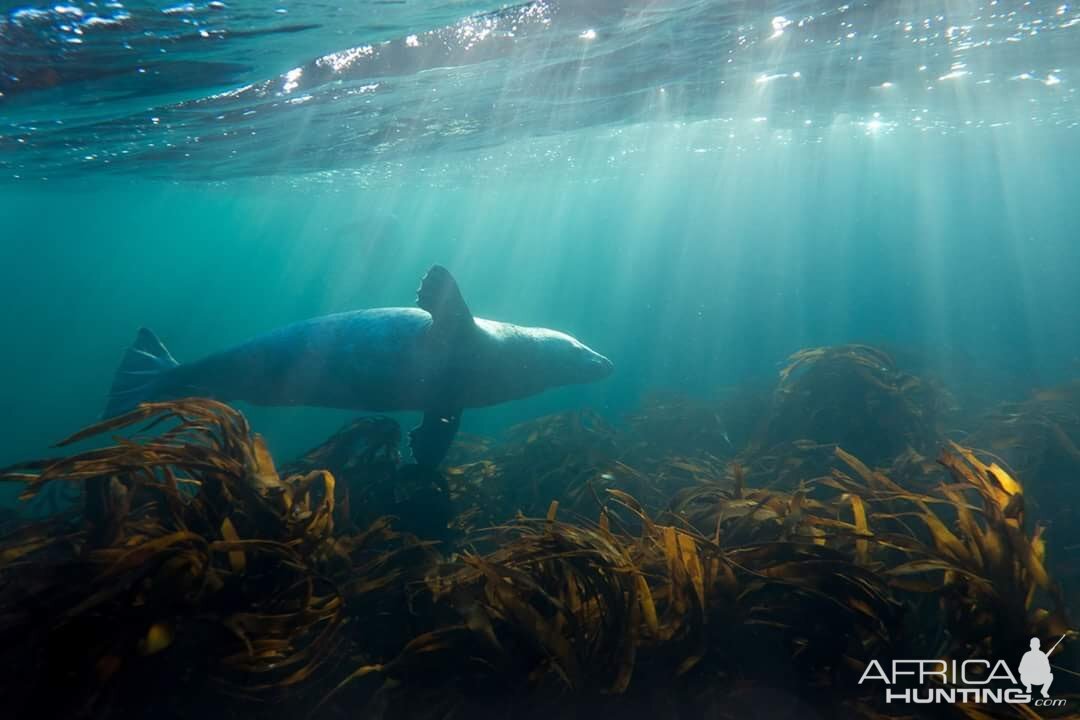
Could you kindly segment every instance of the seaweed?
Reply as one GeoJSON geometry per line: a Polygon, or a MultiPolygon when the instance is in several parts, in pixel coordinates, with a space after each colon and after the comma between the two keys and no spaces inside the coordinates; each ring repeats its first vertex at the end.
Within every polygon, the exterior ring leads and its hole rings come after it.
{"type": "Polygon", "coordinates": [[[1037,391],[1024,401],[1003,403],[985,417],[973,438],[986,444],[987,449],[1008,457],[1011,465],[1026,473],[1039,474],[1075,471],[1080,468],[1080,380],[1060,386],[1037,391]]]}
{"type": "Polygon", "coordinates": [[[187,716],[208,698],[245,708],[244,700],[293,697],[348,651],[342,631],[351,612],[380,610],[367,599],[375,587],[385,596],[400,573],[389,561],[426,546],[395,535],[384,522],[347,537],[335,532],[335,480],[323,469],[281,478],[263,443],[237,411],[210,400],[188,400],[150,405],[87,429],[60,443],[64,446],[105,433],[145,425],[133,438],[116,437],[113,445],[64,458],[28,463],[4,471],[0,479],[25,483],[22,497],[30,499],[52,483],[83,483],[87,487],[82,509],[25,525],[4,538],[0,553],[0,651],[8,668],[0,698],[15,715],[86,716],[148,714],[187,716]]]}
{"type": "Polygon", "coordinates": [[[817,443],[836,443],[874,464],[887,462],[910,447],[924,454],[934,452],[942,421],[950,412],[953,404],[950,396],[939,384],[904,371],[897,366],[889,354],[864,344],[805,349],[793,354],[780,372],[772,409],[762,441],[763,446],[802,438],[817,443]]]}
{"type": "MultiPolygon", "coordinates": [[[[1074,548],[1080,545],[1080,494],[1075,483],[1068,480],[1080,474],[1080,380],[1036,391],[1023,401],[1002,403],[984,417],[967,441],[994,453],[1000,462],[1024,477],[1032,478],[1029,505],[1038,512],[1060,547],[1074,548]]],[[[1080,571],[1067,555],[1060,556],[1054,570],[1070,583],[1072,593],[1076,593],[1080,571]]],[[[1080,597],[1074,597],[1073,602],[1080,602],[1080,597]]]]}
{"type": "Polygon", "coordinates": [[[869,513],[867,527],[881,526],[876,544],[900,559],[886,557],[882,571],[895,589],[930,594],[937,599],[947,623],[943,626],[946,658],[991,657],[996,647],[1022,647],[1031,635],[1059,636],[1069,631],[1062,594],[1046,570],[1045,526],[1026,527],[1024,489],[1007,471],[995,463],[985,464],[973,451],[952,442],[939,459],[952,478],[929,494],[914,493],[862,464],[857,458],[838,449],[838,455],[855,473],[856,480],[844,473],[835,471],[828,483],[880,509],[869,513]]]}
{"type": "MultiPolygon", "coordinates": [[[[27,501],[62,487],[70,498],[43,515],[9,521],[0,540],[0,657],[10,670],[0,682],[0,701],[14,716],[115,717],[413,718],[578,717],[604,712],[654,719],[796,714],[826,717],[904,717],[904,706],[888,705],[859,679],[872,660],[921,657],[964,660],[1010,657],[1033,636],[1074,636],[1044,523],[1036,521],[1021,476],[991,456],[943,439],[938,422],[946,402],[935,387],[894,369],[879,350],[850,346],[799,353],[781,374],[775,400],[756,413],[739,404],[656,396],[618,425],[590,412],[563,413],[516,426],[498,441],[463,436],[440,474],[401,462],[399,426],[388,418],[359,418],[279,471],[265,444],[236,409],[201,398],[150,404],[77,433],[59,445],[96,441],[100,447],[0,470],[0,481],[19,483],[27,501]],[[852,423],[822,426],[846,401],[854,419],[875,423],[856,432],[852,423]],[[732,444],[728,426],[753,418],[754,427],[732,444]]],[[[942,706],[924,709],[940,717],[1037,717],[1027,706],[942,706]]],[[[1074,689],[1066,676],[1055,683],[1055,697],[1074,689]]]]}

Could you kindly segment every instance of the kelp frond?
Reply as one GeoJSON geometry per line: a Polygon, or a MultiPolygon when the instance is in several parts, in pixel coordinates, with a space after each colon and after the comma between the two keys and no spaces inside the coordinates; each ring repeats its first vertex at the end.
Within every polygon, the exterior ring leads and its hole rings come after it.
{"type": "MultiPolygon", "coordinates": [[[[932,452],[936,412],[924,403],[935,391],[898,370],[888,356],[870,347],[807,350],[793,357],[756,439],[735,450],[721,415],[674,398],[656,399],[619,428],[590,413],[563,414],[517,426],[499,442],[471,439],[455,448],[445,474],[401,464],[398,425],[387,418],[359,419],[295,461],[277,464],[239,412],[219,403],[193,399],[148,405],[75,434],[63,446],[102,441],[104,446],[6,469],[0,480],[20,483],[27,499],[60,487],[77,488],[75,507],[37,520],[18,520],[0,541],[0,657],[12,670],[0,698],[13,713],[70,716],[223,715],[267,717],[543,718],[606,712],[662,718],[747,716],[754,693],[783,694],[820,717],[903,717],[857,680],[873,658],[987,659],[1010,656],[1032,637],[1071,635],[1043,524],[1035,523],[1022,478],[996,459],[951,442],[932,452]],[[877,460],[851,450],[840,434],[815,436],[821,418],[845,408],[864,418],[867,401],[885,416],[848,438],[872,440],[877,460]]],[[[978,717],[982,709],[948,707],[939,714],[978,717]]],[[[994,716],[1033,717],[1027,710],[1006,709],[994,716]]]]}

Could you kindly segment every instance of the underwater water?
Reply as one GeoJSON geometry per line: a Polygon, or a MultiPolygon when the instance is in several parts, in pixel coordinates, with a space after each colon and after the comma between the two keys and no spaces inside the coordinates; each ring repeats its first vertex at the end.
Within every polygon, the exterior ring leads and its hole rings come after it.
{"type": "MultiPolygon", "coordinates": [[[[0,440],[0,459],[14,462],[98,415],[122,349],[141,325],[152,327],[179,360],[194,359],[290,321],[361,307],[410,305],[420,276],[433,262],[449,266],[478,316],[563,329],[610,356],[619,370],[608,382],[464,416],[465,427],[489,430],[554,409],[585,405],[621,411],[650,389],[675,388],[698,392],[772,376],[787,355],[800,347],[858,341],[905,347],[959,380],[989,382],[1005,396],[1064,378],[1080,369],[1080,342],[1071,308],[1078,307],[1078,104],[1074,82],[1080,51],[1080,10],[1054,2],[864,3],[590,2],[322,5],[77,3],[48,7],[9,3],[0,21],[0,170],[5,282],[2,404],[17,416],[0,440]]],[[[321,413],[276,410],[254,414],[277,448],[297,450],[342,419],[321,413]]]]}
{"type": "MultiPolygon", "coordinates": [[[[416,2],[71,2],[52,5],[0,0],[0,408],[0,467],[57,453],[52,444],[99,419],[122,354],[140,327],[151,327],[181,364],[298,320],[359,308],[413,306],[420,279],[434,263],[450,269],[475,316],[568,332],[615,363],[612,377],[462,414],[462,437],[502,438],[510,427],[556,413],[589,411],[618,428],[659,395],[705,404],[746,391],[768,404],[790,355],[804,348],[866,344],[887,352],[889,368],[948,387],[951,413],[913,412],[934,427],[918,450],[931,459],[946,438],[1016,449],[986,424],[1080,377],[1080,200],[1080,6],[1060,1],[734,2],[726,0],[576,0],[416,2]]],[[[812,440],[871,453],[891,443],[828,431],[808,387],[806,410],[776,410],[768,432],[757,434],[762,413],[739,413],[729,404],[674,425],[678,453],[754,465],[754,448],[811,437],[792,412],[815,418],[812,440]],[[700,422],[716,423],[716,433],[690,448],[700,422]]],[[[280,465],[325,441],[358,411],[239,404],[280,465]]],[[[1080,401],[1051,415],[1060,444],[1023,442],[1024,480],[1070,523],[1074,497],[1054,494],[1074,481],[1080,401]]],[[[482,450],[451,449],[451,465],[484,457],[482,450]]],[[[850,413],[860,424],[887,411],[862,405],[850,413]]],[[[0,498],[14,508],[21,486],[7,483],[0,498]]],[[[1057,576],[1071,582],[1072,567],[1058,555],[1057,576]]],[[[420,413],[391,414],[408,431],[420,413]]],[[[662,437],[634,424],[643,446],[662,437]]],[[[894,454],[882,450],[870,464],[889,467],[894,454]]],[[[503,520],[525,506],[506,499],[503,520]]],[[[1058,535],[1060,553],[1078,542],[1058,535]]]]}

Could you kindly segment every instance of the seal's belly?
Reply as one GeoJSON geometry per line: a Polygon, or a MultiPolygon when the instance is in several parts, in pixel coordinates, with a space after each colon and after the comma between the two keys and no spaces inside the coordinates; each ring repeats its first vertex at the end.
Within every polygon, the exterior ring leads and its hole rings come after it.
{"type": "Polygon", "coordinates": [[[409,308],[384,308],[331,315],[287,326],[190,366],[191,381],[216,397],[227,400],[240,400],[260,405],[300,405],[374,411],[417,410],[426,407],[434,359],[427,355],[424,339],[431,320],[426,312],[409,308]]]}

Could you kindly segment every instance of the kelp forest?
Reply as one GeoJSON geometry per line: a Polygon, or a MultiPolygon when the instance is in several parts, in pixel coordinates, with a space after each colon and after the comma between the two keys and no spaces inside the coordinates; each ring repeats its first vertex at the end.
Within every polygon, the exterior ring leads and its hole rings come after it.
{"type": "Polygon", "coordinates": [[[461,436],[438,471],[410,464],[397,421],[382,417],[360,417],[299,458],[273,458],[237,409],[201,398],[151,404],[78,432],[57,445],[56,456],[5,468],[1,480],[19,485],[21,503],[0,518],[0,708],[11,718],[375,718],[387,720],[613,718],[668,720],[759,718],[1023,718],[1079,716],[1077,608],[1080,478],[1080,383],[1040,391],[1023,400],[967,411],[939,381],[903,370],[882,350],[863,345],[807,349],[793,355],[769,387],[725,389],[706,399],[656,395],[616,420],[583,410],[542,418],[511,429],[497,439],[461,436]],[[889,703],[883,681],[864,679],[870,664],[917,658],[1017,663],[1033,636],[1050,642],[1065,636],[1052,655],[1054,708],[1025,703],[889,703]]]}

